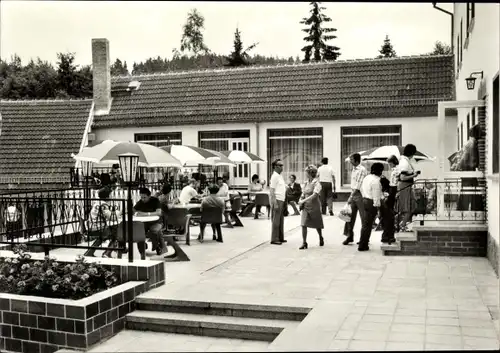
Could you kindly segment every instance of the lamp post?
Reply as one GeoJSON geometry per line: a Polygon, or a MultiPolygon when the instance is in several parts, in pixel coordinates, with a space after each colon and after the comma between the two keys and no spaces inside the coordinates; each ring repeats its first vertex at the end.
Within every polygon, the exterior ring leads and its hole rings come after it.
{"type": "Polygon", "coordinates": [[[118,156],[121,173],[123,180],[126,184],[128,189],[127,204],[127,230],[128,248],[129,262],[133,262],[133,215],[132,211],[133,207],[131,195],[131,187],[136,178],[137,171],[139,159],[138,155],[131,153],[127,153],[119,155],[118,156]]]}
{"type": "Polygon", "coordinates": [[[85,218],[86,218],[89,212],[89,207],[90,203],[89,202],[90,196],[88,184],[88,179],[91,175],[93,166],[93,162],[89,161],[81,161],[82,171],[82,173],[84,177],[85,182],[84,197],[84,214],[85,218]]]}

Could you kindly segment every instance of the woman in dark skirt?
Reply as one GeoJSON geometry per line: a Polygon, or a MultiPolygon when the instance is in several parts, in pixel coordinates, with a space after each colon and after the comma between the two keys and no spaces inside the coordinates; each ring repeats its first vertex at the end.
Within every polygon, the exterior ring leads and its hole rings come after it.
{"type": "MultiPolygon", "coordinates": [[[[390,178],[388,181],[387,189],[388,195],[383,204],[381,208],[383,233],[382,234],[382,243],[391,243],[395,242],[395,208],[394,210],[398,183],[399,179],[399,168],[398,170],[399,161],[396,156],[393,155],[388,158],[387,162],[392,170],[390,178]]],[[[386,191],[383,184],[383,192],[387,192],[386,191]]]]}
{"type": "Polygon", "coordinates": [[[319,245],[324,247],[324,240],[322,234],[322,229],[324,228],[321,210],[321,204],[319,196],[321,189],[321,185],[317,177],[318,172],[316,166],[311,165],[306,168],[307,180],[304,186],[302,195],[298,205],[302,209],[301,220],[303,244],[299,249],[308,249],[307,238],[307,229],[312,228],[316,229],[319,235],[319,245]]]}

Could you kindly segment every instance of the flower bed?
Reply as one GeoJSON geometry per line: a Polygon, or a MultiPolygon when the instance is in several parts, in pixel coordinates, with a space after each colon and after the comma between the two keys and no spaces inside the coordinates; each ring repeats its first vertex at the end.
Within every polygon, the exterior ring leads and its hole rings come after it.
{"type": "MultiPolygon", "coordinates": [[[[84,350],[112,336],[125,328],[125,316],[135,310],[135,296],[165,283],[164,263],[159,261],[138,261],[130,264],[125,261],[116,259],[86,258],[89,267],[101,265],[104,271],[110,271],[116,275],[120,284],[81,299],[75,300],[5,293],[0,293],[0,322],[1,326],[0,347],[0,352],[4,350],[14,352],[35,353],[44,352],[53,353],[60,349],[71,349],[84,350]]],[[[63,268],[68,264],[75,265],[73,257],[59,255],[56,263],[61,263],[63,268]]],[[[0,257],[9,258],[13,261],[19,256],[9,251],[0,251],[0,257]]],[[[45,260],[43,254],[33,253],[30,258],[32,262],[45,260]]],[[[82,291],[71,289],[74,294],[82,291]]]]}
{"type": "Polygon", "coordinates": [[[37,296],[52,298],[79,299],[87,297],[120,284],[117,274],[112,271],[106,269],[100,264],[85,262],[84,256],[78,256],[74,264],[65,264],[47,256],[41,261],[33,261],[25,245],[18,245],[14,251],[18,258],[0,258],[0,292],[7,293],[37,296]]]}

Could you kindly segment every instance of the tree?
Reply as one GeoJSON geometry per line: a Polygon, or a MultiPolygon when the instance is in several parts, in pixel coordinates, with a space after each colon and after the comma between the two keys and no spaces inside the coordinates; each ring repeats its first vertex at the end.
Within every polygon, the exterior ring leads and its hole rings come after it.
{"type": "Polygon", "coordinates": [[[194,56],[198,56],[200,52],[201,53],[208,53],[209,51],[208,47],[204,44],[203,35],[202,31],[204,30],[204,17],[194,8],[188,15],[186,24],[183,27],[183,34],[182,34],[180,50],[183,54],[186,51],[194,53],[194,56]]]}
{"type": "Polygon", "coordinates": [[[234,67],[241,66],[246,66],[250,65],[249,59],[250,57],[248,52],[257,46],[257,42],[253,44],[243,51],[243,44],[241,40],[240,32],[238,28],[236,28],[235,36],[233,46],[233,52],[226,58],[227,62],[228,62],[226,66],[234,67]]]}
{"type": "Polygon", "coordinates": [[[110,70],[112,76],[116,76],[127,75],[129,74],[126,61],[123,64],[121,60],[117,58],[113,65],[111,65],[110,70]]]}
{"type": "Polygon", "coordinates": [[[308,18],[304,18],[300,23],[309,27],[301,30],[309,34],[304,39],[306,42],[311,43],[303,47],[301,50],[305,53],[304,62],[310,62],[312,53],[315,61],[327,60],[334,61],[341,55],[339,47],[326,44],[327,41],[337,38],[334,34],[327,34],[337,31],[337,29],[333,28],[322,27],[324,22],[331,22],[331,18],[321,13],[321,11],[327,9],[324,7],[320,7],[320,2],[311,2],[312,9],[310,10],[311,16],[308,18]]]}
{"type": "Polygon", "coordinates": [[[380,50],[379,49],[380,56],[379,54],[378,58],[390,58],[395,57],[397,56],[395,50],[394,50],[389,38],[387,34],[386,37],[384,40],[384,42],[380,50]]]}
{"type": "Polygon", "coordinates": [[[453,54],[451,47],[451,46],[441,42],[442,41],[436,41],[432,52],[428,54],[433,55],[449,55],[453,54]]]}

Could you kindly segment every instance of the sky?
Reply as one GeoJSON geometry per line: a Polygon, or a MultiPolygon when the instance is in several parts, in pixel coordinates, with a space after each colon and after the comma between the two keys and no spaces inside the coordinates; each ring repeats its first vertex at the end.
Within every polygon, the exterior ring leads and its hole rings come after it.
{"type": "MultiPolygon", "coordinates": [[[[239,27],[244,47],[258,41],[257,47],[250,53],[270,56],[289,57],[304,56],[300,50],[304,45],[301,19],[309,14],[309,2],[244,2],[136,1],[30,1],[2,0],[0,4],[0,58],[9,60],[13,54],[18,54],[24,63],[37,57],[55,64],[57,60],[57,52],[74,52],[76,65],[91,65],[91,38],[107,38],[110,43],[110,54],[112,63],[116,58],[127,61],[129,69],[134,61],[139,62],[151,57],[171,58],[173,49],[180,47],[182,28],[191,9],[196,8],[205,18],[204,41],[211,51],[221,55],[231,53],[235,29],[239,27]]],[[[386,35],[388,35],[398,56],[419,55],[431,51],[436,40],[450,43],[450,16],[434,9],[431,3],[360,3],[324,2],[325,14],[332,18],[331,26],[337,29],[337,38],[329,43],[340,47],[340,60],[371,58],[377,55],[386,35]]],[[[451,12],[453,4],[439,4],[451,12]]]]}

